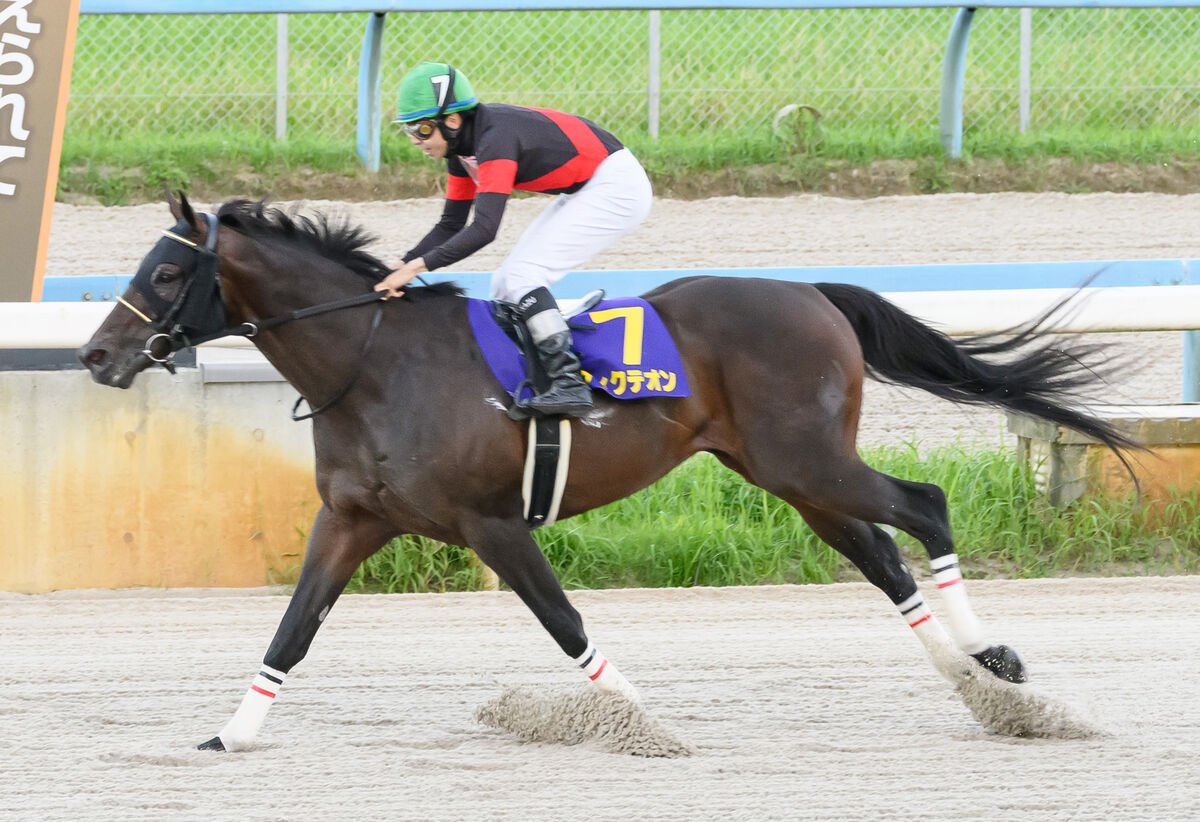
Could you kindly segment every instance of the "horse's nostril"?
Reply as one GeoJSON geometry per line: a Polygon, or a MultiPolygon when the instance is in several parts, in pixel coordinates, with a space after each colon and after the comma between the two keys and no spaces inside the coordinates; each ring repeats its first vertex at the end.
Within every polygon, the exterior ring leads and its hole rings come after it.
{"type": "Polygon", "coordinates": [[[104,359],[107,353],[103,348],[94,348],[84,352],[83,357],[85,363],[96,365],[100,364],[104,359]]]}

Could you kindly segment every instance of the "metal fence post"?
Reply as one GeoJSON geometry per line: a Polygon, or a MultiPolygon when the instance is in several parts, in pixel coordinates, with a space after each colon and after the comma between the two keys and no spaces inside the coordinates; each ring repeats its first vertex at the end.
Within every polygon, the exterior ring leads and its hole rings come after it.
{"type": "Polygon", "coordinates": [[[285,140],[287,135],[288,56],[288,13],[276,14],[276,84],[275,107],[275,136],[277,140],[285,140]]]}
{"type": "Polygon", "coordinates": [[[948,40],[943,64],[941,98],[939,118],[939,129],[941,144],[951,158],[960,158],[962,143],[963,97],[966,55],[971,23],[975,12],[975,7],[958,9],[948,40]]]}
{"type": "Polygon", "coordinates": [[[659,125],[661,88],[660,51],[661,41],[660,20],[661,12],[657,10],[649,10],[649,52],[648,105],[648,123],[649,133],[652,138],[657,138],[659,134],[659,125]]]}
{"type": "Polygon", "coordinates": [[[1183,402],[1188,403],[1200,402],[1200,331],[1183,331],[1183,374],[1182,397],[1183,402]]]}
{"type": "Polygon", "coordinates": [[[387,15],[382,12],[373,12],[368,18],[361,52],[358,85],[357,154],[369,171],[378,171],[380,166],[381,115],[381,87],[380,83],[382,40],[387,15]]]}

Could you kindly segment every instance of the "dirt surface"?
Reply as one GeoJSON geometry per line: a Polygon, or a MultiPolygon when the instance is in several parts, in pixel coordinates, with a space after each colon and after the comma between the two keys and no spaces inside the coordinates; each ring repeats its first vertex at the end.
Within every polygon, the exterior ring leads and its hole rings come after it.
{"type": "Polygon", "coordinates": [[[531,744],[474,722],[472,712],[511,684],[550,692],[578,688],[580,677],[514,595],[499,593],[344,597],[333,610],[305,662],[288,679],[253,752],[221,755],[192,749],[219,729],[242,698],[287,599],[217,591],[88,593],[0,597],[5,626],[0,635],[0,818],[7,820],[422,820],[883,820],[1180,820],[1193,818],[1200,799],[1195,767],[1200,758],[1200,670],[1193,651],[1200,641],[1200,577],[1169,578],[973,582],[969,592],[992,634],[1022,651],[1036,689],[1089,717],[1106,735],[1086,740],[1020,739],[988,734],[976,723],[883,596],[866,585],[573,592],[593,639],[641,690],[648,712],[693,749],[691,757],[651,760],[602,752],[594,745],[531,744]]]}
{"type": "MultiPolygon", "coordinates": [[[[595,269],[692,268],[816,265],[865,265],[1180,258],[1200,258],[1200,195],[1003,193],[881,197],[861,200],[809,195],[778,198],[719,197],[702,200],[657,199],[647,222],[588,266],[595,269]]],[[[170,220],[162,203],[120,208],[55,204],[47,275],[130,274],[170,220]]],[[[867,445],[915,440],[921,447],[957,440],[997,444],[1008,442],[1001,413],[960,408],[915,392],[869,385],[860,440],[867,445]]],[[[1182,375],[1182,335],[1178,333],[1094,335],[1128,361],[1104,397],[1112,402],[1171,402],[1180,399],[1182,375]]],[[[316,201],[305,204],[310,208],[341,215],[381,236],[373,249],[386,260],[398,259],[437,219],[442,201],[430,199],[356,203],[316,201]]],[[[486,271],[497,265],[523,229],[546,205],[548,198],[532,197],[512,201],[496,242],[451,270],[486,271]]]]}

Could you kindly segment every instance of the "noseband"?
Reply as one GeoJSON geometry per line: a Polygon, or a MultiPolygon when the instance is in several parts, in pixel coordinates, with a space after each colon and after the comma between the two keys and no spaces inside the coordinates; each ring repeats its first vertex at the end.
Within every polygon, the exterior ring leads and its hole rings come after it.
{"type": "MultiPolygon", "coordinates": [[[[292,321],[373,302],[378,303],[369,331],[352,374],[341,390],[331,399],[303,415],[295,414],[305,397],[299,396],[292,410],[292,420],[299,421],[314,417],[332,407],[347,394],[359,378],[381,322],[385,292],[372,291],[341,300],[316,305],[260,320],[247,321],[232,327],[225,326],[225,304],[221,293],[217,254],[218,220],[216,214],[202,213],[207,223],[207,235],[203,246],[169,230],[162,231],[164,236],[188,247],[194,253],[185,269],[186,279],[180,293],[160,316],[154,319],[119,295],[117,301],[147,323],[154,332],[147,339],[140,353],[175,374],[174,357],[179,350],[228,336],[255,337],[262,331],[269,330],[292,321]],[[204,321],[197,326],[181,322],[181,318],[198,317],[204,321]],[[220,305],[220,312],[206,312],[206,306],[220,305]]],[[[148,303],[163,302],[157,295],[148,294],[135,279],[134,287],[148,303]]]]}

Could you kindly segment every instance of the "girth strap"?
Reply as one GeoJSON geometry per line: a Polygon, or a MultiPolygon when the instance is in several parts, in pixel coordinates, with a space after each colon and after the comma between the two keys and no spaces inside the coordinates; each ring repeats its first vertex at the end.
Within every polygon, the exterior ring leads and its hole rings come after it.
{"type": "Polygon", "coordinates": [[[524,518],[531,529],[554,523],[557,519],[569,469],[572,438],[570,420],[562,417],[556,418],[536,417],[529,420],[527,455],[522,490],[524,501],[524,518]]]}

